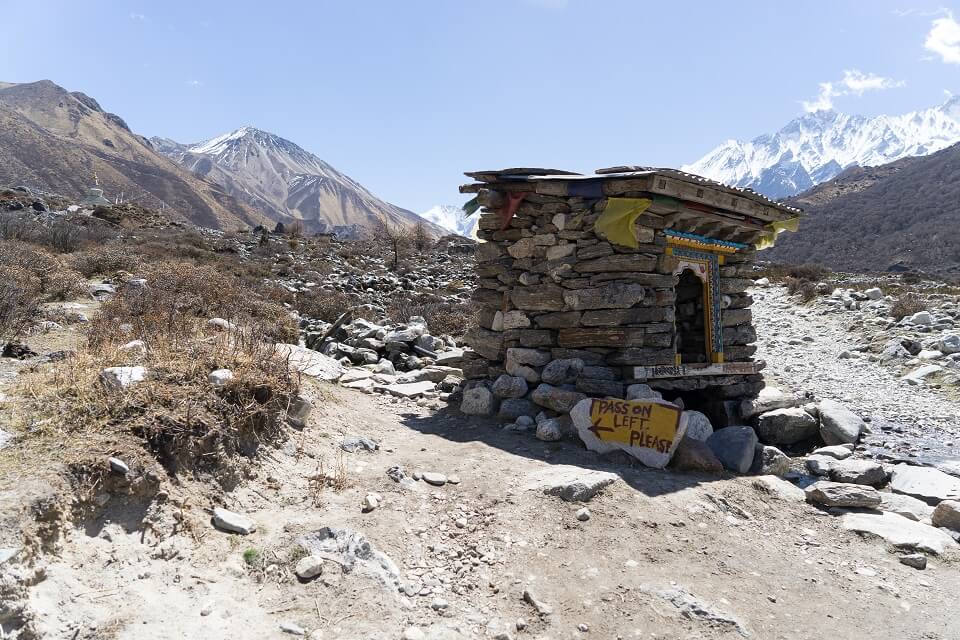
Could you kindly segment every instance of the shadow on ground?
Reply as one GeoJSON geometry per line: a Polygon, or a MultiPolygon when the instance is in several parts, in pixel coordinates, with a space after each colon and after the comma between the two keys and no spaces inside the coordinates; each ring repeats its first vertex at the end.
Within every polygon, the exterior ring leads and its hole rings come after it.
{"type": "Polygon", "coordinates": [[[732,477],[729,473],[722,476],[706,474],[652,469],[644,466],[624,452],[603,455],[587,450],[575,436],[558,442],[544,442],[536,439],[531,432],[504,431],[496,419],[467,416],[449,407],[427,416],[407,413],[400,416],[401,423],[424,434],[438,436],[453,442],[466,443],[480,442],[513,455],[520,456],[554,465],[568,465],[594,470],[616,473],[632,488],[649,497],[667,494],[732,477]]]}

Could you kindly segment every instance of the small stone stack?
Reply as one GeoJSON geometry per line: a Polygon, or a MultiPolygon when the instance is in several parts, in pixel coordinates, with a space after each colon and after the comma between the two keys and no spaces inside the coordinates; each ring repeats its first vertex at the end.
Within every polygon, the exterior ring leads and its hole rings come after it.
{"type": "Polygon", "coordinates": [[[476,249],[478,284],[472,298],[482,306],[477,327],[465,338],[474,351],[463,362],[464,375],[472,380],[465,394],[465,412],[486,413],[498,408],[500,417],[510,420],[546,409],[564,414],[583,397],[625,397],[627,385],[642,382],[669,396],[708,389],[721,401],[753,397],[763,387],[759,363],[752,362],[756,333],[751,322],[750,271],[755,252],[751,244],[764,235],[766,222],[748,223],[743,213],[759,210],[781,212],[780,206],[750,192],[735,190],[681,172],[621,170],[593,176],[578,176],[553,170],[512,170],[466,174],[479,181],[460,190],[476,193],[481,211],[478,236],[485,242],[476,249]],[[682,259],[669,248],[682,233],[697,239],[690,231],[708,231],[723,251],[712,286],[721,306],[722,347],[718,357],[705,352],[679,358],[678,334],[692,318],[704,332],[704,302],[677,301],[682,259]],[[645,198],[653,201],[631,224],[635,247],[613,241],[593,227],[613,198],[645,198]],[[703,200],[724,198],[741,212],[727,220],[717,207],[702,206],[703,200]],[[688,363],[704,375],[692,375],[688,363]],[[682,231],[670,237],[668,229],[682,231]]]}

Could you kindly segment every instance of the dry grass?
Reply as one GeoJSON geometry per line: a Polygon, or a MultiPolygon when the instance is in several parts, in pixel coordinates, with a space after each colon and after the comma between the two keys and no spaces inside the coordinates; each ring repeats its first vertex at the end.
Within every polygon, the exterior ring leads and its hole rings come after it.
{"type": "Polygon", "coordinates": [[[424,318],[432,335],[448,335],[456,337],[463,336],[477,321],[477,315],[479,308],[473,303],[431,302],[421,301],[409,298],[401,298],[392,300],[387,310],[388,319],[398,323],[407,323],[412,316],[420,316],[424,318]]]}
{"type": "Polygon", "coordinates": [[[891,307],[890,315],[898,321],[906,317],[927,309],[921,297],[914,293],[904,293],[898,297],[891,307]]]}
{"type": "Polygon", "coordinates": [[[289,373],[287,364],[274,356],[273,338],[296,330],[283,308],[265,301],[209,267],[166,263],[146,269],[148,284],[144,290],[125,290],[103,305],[100,312],[89,324],[86,344],[72,356],[48,368],[24,376],[17,393],[28,399],[16,428],[24,437],[26,448],[45,459],[59,459],[67,462],[128,452],[136,457],[135,449],[146,450],[172,474],[210,474],[226,488],[240,481],[244,465],[224,462],[255,455],[260,445],[284,438],[282,420],[291,397],[298,391],[298,380],[289,373]],[[103,367],[140,365],[148,370],[147,380],[123,390],[111,390],[99,379],[103,367]],[[213,386],[206,380],[210,371],[222,368],[233,370],[234,378],[222,387],[213,386]],[[238,329],[226,333],[206,323],[211,315],[229,316],[238,329]],[[142,339],[147,347],[142,352],[123,348],[133,339],[142,339]]]}

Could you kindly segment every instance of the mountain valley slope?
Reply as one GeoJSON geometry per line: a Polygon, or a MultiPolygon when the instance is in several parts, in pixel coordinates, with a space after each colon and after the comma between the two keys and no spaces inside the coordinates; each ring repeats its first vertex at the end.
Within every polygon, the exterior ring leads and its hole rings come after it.
{"type": "Polygon", "coordinates": [[[214,185],[197,177],[155,151],[149,141],[131,131],[120,117],[103,110],[95,100],[79,92],[70,92],[48,80],[19,84],[0,83],[0,184],[24,184],[32,189],[79,197],[93,185],[95,175],[110,200],[123,193],[126,200],[157,209],[164,207],[168,214],[206,227],[227,229],[254,225],[264,221],[262,214],[242,204],[214,185]]]}

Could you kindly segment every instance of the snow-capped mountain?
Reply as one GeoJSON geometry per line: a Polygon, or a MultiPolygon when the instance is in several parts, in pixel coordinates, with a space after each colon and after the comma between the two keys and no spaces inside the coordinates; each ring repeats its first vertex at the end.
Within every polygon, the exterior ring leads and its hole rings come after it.
{"type": "Polygon", "coordinates": [[[479,219],[478,215],[466,217],[462,209],[454,205],[437,205],[418,215],[423,218],[452,232],[473,239],[477,239],[477,227],[479,219]]]}
{"type": "MultiPolygon", "coordinates": [[[[162,138],[151,138],[154,147],[200,176],[220,186],[228,193],[261,211],[272,220],[287,223],[300,219],[308,231],[334,231],[343,236],[355,236],[370,228],[383,216],[391,224],[411,227],[421,220],[416,214],[379,199],[357,182],[294,143],[276,135],[253,127],[246,126],[201,143],[185,144],[162,138]]],[[[446,232],[429,224],[432,234],[439,235],[446,232]]]]}
{"type": "Polygon", "coordinates": [[[901,115],[869,117],[842,114],[832,110],[809,113],[795,119],[774,134],[766,134],[749,141],[728,140],[694,163],[684,166],[683,170],[711,178],[733,186],[748,187],[773,198],[790,197],[834,177],[850,166],[875,166],[911,156],[928,155],[960,141],[960,95],[938,106],[901,115]]]}

